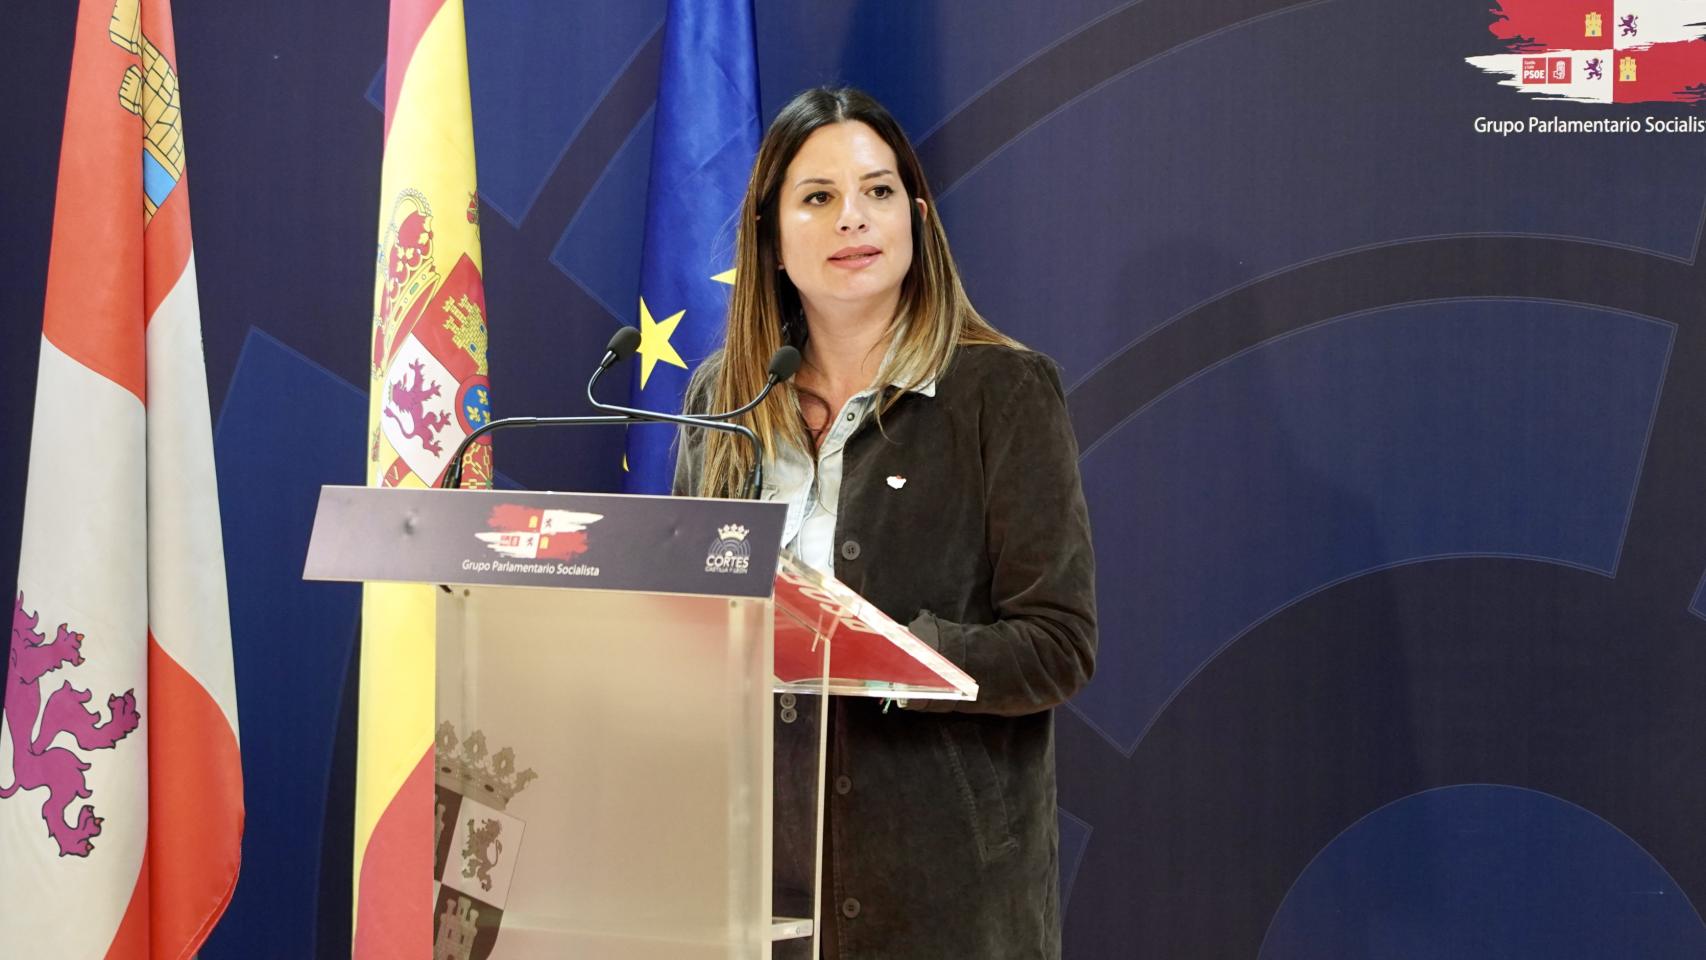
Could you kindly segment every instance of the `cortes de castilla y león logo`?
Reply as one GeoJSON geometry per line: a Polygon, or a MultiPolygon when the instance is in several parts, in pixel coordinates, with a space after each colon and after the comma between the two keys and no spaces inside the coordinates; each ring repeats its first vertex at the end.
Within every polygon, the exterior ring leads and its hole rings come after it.
{"type": "Polygon", "coordinates": [[[705,572],[724,574],[747,574],[750,564],[750,546],[747,540],[748,528],[737,524],[727,524],[718,528],[717,537],[712,543],[708,552],[705,567],[705,572]]]}

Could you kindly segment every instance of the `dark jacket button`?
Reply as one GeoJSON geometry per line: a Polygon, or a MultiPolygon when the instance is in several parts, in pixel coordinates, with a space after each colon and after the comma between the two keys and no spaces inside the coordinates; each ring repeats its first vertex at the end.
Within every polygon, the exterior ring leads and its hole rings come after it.
{"type": "Polygon", "coordinates": [[[861,546],[856,540],[848,539],[841,546],[840,551],[843,558],[850,561],[858,559],[861,552],[861,546]]]}
{"type": "Polygon", "coordinates": [[[841,912],[846,918],[851,919],[858,917],[861,911],[861,904],[857,899],[851,898],[846,898],[841,905],[841,912]]]}
{"type": "Polygon", "coordinates": [[[795,694],[791,693],[782,693],[779,699],[781,707],[788,708],[796,707],[797,699],[795,694]]]}
{"type": "Polygon", "coordinates": [[[793,723],[797,718],[797,709],[790,707],[785,707],[780,710],[779,717],[783,723],[793,723]]]}
{"type": "Polygon", "coordinates": [[[846,795],[852,790],[852,780],[848,777],[843,775],[836,778],[834,786],[837,793],[841,795],[846,795]]]}

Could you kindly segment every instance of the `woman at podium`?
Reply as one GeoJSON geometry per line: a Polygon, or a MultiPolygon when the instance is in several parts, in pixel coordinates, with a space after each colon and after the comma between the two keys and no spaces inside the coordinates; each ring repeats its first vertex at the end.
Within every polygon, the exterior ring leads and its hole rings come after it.
{"type": "MultiPolygon", "coordinates": [[[[724,348],[701,365],[688,392],[689,411],[731,409],[759,391],[772,352],[791,342],[805,360],[794,380],[745,419],[768,451],[763,496],[789,505],[783,547],[860,593],[978,681],[976,701],[913,701],[901,707],[863,698],[831,698],[821,940],[825,958],[1052,958],[1060,956],[1057,822],[1052,710],[1091,679],[1096,645],[1093,555],[1074,438],[1055,364],[994,329],[968,301],[915,151],[889,112],[865,94],[850,89],[811,89],[783,108],[761,143],[738,225],[736,273],[724,348]]],[[[676,493],[739,497],[753,466],[750,446],[733,434],[689,432],[678,457],[676,493]]],[[[777,874],[810,897],[813,818],[778,803],[777,874]]],[[[816,755],[815,698],[803,698],[777,720],[778,765],[816,755]]]]}

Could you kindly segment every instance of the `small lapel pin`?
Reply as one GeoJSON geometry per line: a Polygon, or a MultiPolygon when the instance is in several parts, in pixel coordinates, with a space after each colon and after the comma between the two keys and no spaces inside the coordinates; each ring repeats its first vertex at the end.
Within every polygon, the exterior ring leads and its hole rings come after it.
{"type": "Polygon", "coordinates": [[[892,475],[887,478],[887,482],[890,487],[897,490],[901,489],[905,485],[907,481],[904,476],[896,475],[892,475]]]}

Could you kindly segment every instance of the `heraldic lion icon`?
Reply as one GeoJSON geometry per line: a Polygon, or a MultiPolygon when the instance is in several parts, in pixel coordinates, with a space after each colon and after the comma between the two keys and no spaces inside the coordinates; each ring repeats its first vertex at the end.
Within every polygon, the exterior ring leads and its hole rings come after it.
{"type": "Polygon", "coordinates": [[[74,688],[68,679],[43,702],[44,677],[64,665],[78,666],[84,662],[80,649],[84,636],[61,624],[52,644],[36,629],[39,616],[25,613],[22,591],[15,600],[4,700],[4,714],[12,748],[12,785],[0,787],[0,799],[45,787],[49,791],[41,810],[50,836],[57,842],[60,856],[87,857],[93,848],[92,838],[100,834],[102,818],[95,816],[93,804],[82,804],[74,825],[66,821],[66,811],[73,801],[93,796],[84,774],[91,766],[68,747],[52,745],[60,734],[70,734],[80,750],[111,749],[140,723],[133,690],[106,698],[111,718],[103,723],[98,712],[86,708],[92,693],[74,688]],[[31,738],[39,717],[39,731],[31,738]]]}

